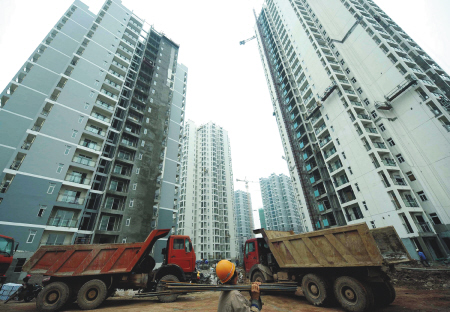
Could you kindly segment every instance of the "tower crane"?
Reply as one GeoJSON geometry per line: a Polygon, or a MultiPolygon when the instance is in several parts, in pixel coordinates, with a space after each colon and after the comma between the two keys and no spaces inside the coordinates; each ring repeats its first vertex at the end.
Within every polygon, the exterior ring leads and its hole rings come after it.
{"type": "Polygon", "coordinates": [[[256,38],[256,35],[248,39],[240,41],[240,45],[246,45],[244,44],[256,38]]]}
{"type": "MultiPolygon", "coordinates": [[[[252,227],[252,234],[254,228],[255,230],[255,223],[254,225],[253,214],[252,209],[250,205],[249,194],[250,196],[249,189],[249,182],[254,183],[260,183],[258,182],[247,180],[247,178],[244,179],[236,179],[236,182],[245,182],[245,184],[247,195],[248,210],[250,223],[252,227]]],[[[251,235],[253,236],[253,234],[251,235]]]]}

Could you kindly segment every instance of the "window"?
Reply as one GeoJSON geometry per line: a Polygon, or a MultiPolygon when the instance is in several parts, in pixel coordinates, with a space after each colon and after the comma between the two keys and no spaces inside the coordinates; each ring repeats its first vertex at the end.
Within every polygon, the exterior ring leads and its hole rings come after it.
{"type": "Polygon", "coordinates": [[[151,107],[148,107],[148,112],[151,113],[152,109],[151,107]]]}
{"type": "Polygon", "coordinates": [[[334,132],[334,130],[333,126],[329,127],[331,128],[332,132],[334,132]]]}
{"type": "Polygon", "coordinates": [[[357,81],[354,77],[350,79],[352,80],[351,81],[354,83],[358,82],[357,81]]]}
{"type": "Polygon", "coordinates": [[[174,239],[173,244],[173,249],[184,249],[184,239],[174,239]]]}
{"type": "Polygon", "coordinates": [[[364,101],[365,105],[369,105],[370,103],[370,101],[366,98],[364,101]]]}
{"type": "Polygon", "coordinates": [[[134,199],[130,199],[129,203],[129,207],[133,207],[134,205],[134,199]]]}
{"type": "Polygon", "coordinates": [[[133,186],[133,190],[136,190],[137,188],[137,183],[134,183],[133,186]]]}
{"type": "Polygon", "coordinates": [[[422,201],[426,201],[428,200],[426,196],[423,191],[421,191],[417,192],[417,193],[422,201]]]}
{"type": "Polygon", "coordinates": [[[346,158],[344,151],[343,153],[342,151],[342,155],[345,160],[346,158]]]}
{"type": "Polygon", "coordinates": [[[410,181],[415,181],[416,179],[414,175],[411,171],[407,172],[406,173],[406,174],[410,181]]]}
{"type": "Polygon", "coordinates": [[[140,168],[136,168],[136,174],[139,174],[140,170],[140,168]]]}
{"type": "Polygon", "coordinates": [[[185,252],[187,253],[191,252],[192,248],[192,246],[189,240],[189,239],[186,238],[185,241],[185,252]]]}
{"type": "Polygon", "coordinates": [[[406,162],[405,161],[402,155],[401,154],[397,154],[396,156],[398,160],[399,164],[400,163],[406,162]]]}
{"type": "Polygon", "coordinates": [[[73,130],[71,137],[74,138],[76,138],[78,131],[77,130],[73,130]]]}
{"type": "Polygon", "coordinates": [[[56,184],[54,183],[49,183],[49,188],[48,186],[47,194],[52,194],[55,188],[56,184]]]}
{"type": "Polygon", "coordinates": [[[127,218],[126,221],[125,226],[130,226],[131,218],[127,218]]]}
{"type": "Polygon", "coordinates": [[[351,167],[348,167],[348,170],[350,174],[353,174],[351,167]]]}
{"type": "Polygon", "coordinates": [[[379,124],[378,126],[383,133],[385,130],[386,130],[384,124],[379,124]]]}
{"type": "Polygon", "coordinates": [[[145,142],[143,139],[141,142],[141,147],[144,147],[145,146],[145,142]]]}
{"type": "MultiPolygon", "coordinates": [[[[103,70],[100,70],[99,73],[100,77],[104,72],[103,70]]],[[[108,53],[110,53],[109,51],[108,53]]]]}
{"type": "Polygon", "coordinates": [[[367,206],[366,202],[363,202],[364,209],[369,210],[369,208],[367,208],[367,206]]]}
{"type": "Polygon", "coordinates": [[[126,243],[127,241],[127,237],[125,237],[122,239],[122,243],[126,243]]]}
{"type": "Polygon", "coordinates": [[[33,241],[37,233],[37,230],[30,230],[29,235],[27,239],[26,243],[33,243],[33,241]]]}
{"type": "Polygon", "coordinates": [[[377,118],[377,114],[375,110],[371,112],[371,115],[374,119],[377,118]]]}
{"type": "Polygon", "coordinates": [[[430,213],[430,215],[429,213],[430,217],[435,225],[442,224],[442,221],[441,223],[440,219],[436,213],[430,213]]]}
{"type": "Polygon", "coordinates": [[[99,80],[95,80],[95,81],[94,85],[97,86],[99,85],[99,80]]]}
{"type": "Polygon", "coordinates": [[[149,118],[146,118],[146,123],[149,123],[149,118]]]}
{"type": "Polygon", "coordinates": [[[360,189],[357,182],[356,184],[355,182],[355,186],[358,192],[359,190],[360,192],[360,189]]]}
{"type": "Polygon", "coordinates": [[[372,228],[376,228],[375,221],[370,221],[372,228]]]}
{"type": "Polygon", "coordinates": [[[46,205],[40,205],[40,207],[37,215],[38,217],[42,217],[43,216],[45,211],[47,207],[46,205]]]}
{"type": "Polygon", "coordinates": [[[335,47],[335,45],[333,44],[331,44],[331,48],[334,49],[335,47]]]}
{"type": "Polygon", "coordinates": [[[340,53],[338,52],[336,52],[336,57],[339,57],[340,55],[340,53]]]}
{"type": "Polygon", "coordinates": [[[329,119],[329,118],[327,114],[325,116],[328,121],[329,119]]]}
{"type": "Polygon", "coordinates": [[[152,94],[155,94],[155,90],[153,89],[151,90],[152,94]]]}
{"type": "Polygon", "coordinates": [[[90,104],[87,102],[85,102],[84,109],[87,110],[88,109],[90,104]]]}
{"type": "Polygon", "coordinates": [[[395,146],[395,143],[392,138],[388,138],[387,141],[388,142],[390,146],[395,146]]]}
{"type": "Polygon", "coordinates": [[[18,258],[17,261],[16,265],[14,269],[15,274],[16,273],[18,273],[22,272],[22,268],[26,261],[26,258],[18,258]]]}
{"type": "Polygon", "coordinates": [[[351,72],[349,68],[348,68],[345,70],[347,74],[351,74],[349,73],[351,72]]]}
{"type": "Polygon", "coordinates": [[[144,132],[144,134],[147,134],[148,131],[145,127],[144,132]]]}
{"type": "Polygon", "coordinates": [[[92,97],[94,96],[95,92],[93,91],[91,91],[89,97],[93,98],[92,97]]]}
{"type": "Polygon", "coordinates": [[[357,90],[358,93],[361,94],[363,93],[363,91],[361,87],[360,86],[357,90]]]}
{"type": "Polygon", "coordinates": [[[59,163],[57,168],[56,173],[59,173],[57,174],[61,173],[61,172],[63,168],[64,164],[59,163]]]}
{"type": "Polygon", "coordinates": [[[150,97],[150,103],[153,103],[154,102],[152,97],[151,99],[150,97]]]}
{"type": "Polygon", "coordinates": [[[139,154],[139,160],[142,160],[143,154],[141,154],[143,153],[139,154]]]}
{"type": "Polygon", "coordinates": [[[340,62],[341,65],[344,65],[345,63],[344,59],[343,61],[342,59],[340,62]]]}
{"type": "Polygon", "coordinates": [[[336,141],[339,146],[340,144],[338,137],[337,139],[336,137],[336,141]]]}

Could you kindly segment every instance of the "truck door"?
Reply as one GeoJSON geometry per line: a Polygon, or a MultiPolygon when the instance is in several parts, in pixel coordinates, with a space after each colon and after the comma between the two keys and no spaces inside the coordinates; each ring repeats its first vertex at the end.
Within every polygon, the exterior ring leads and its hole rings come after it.
{"type": "Polygon", "coordinates": [[[192,255],[193,251],[192,246],[188,238],[174,238],[172,244],[168,261],[168,264],[176,264],[181,267],[184,272],[192,272],[194,265],[195,261],[192,255]]]}
{"type": "Polygon", "coordinates": [[[250,242],[246,242],[244,259],[246,272],[249,272],[253,265],[258,263],[258,258],[255,241],[248,241],[250,242]]]}

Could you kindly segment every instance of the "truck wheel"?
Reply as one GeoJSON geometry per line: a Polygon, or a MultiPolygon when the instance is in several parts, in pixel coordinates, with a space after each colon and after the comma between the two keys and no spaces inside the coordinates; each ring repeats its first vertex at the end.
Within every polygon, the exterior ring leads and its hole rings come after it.
{"type": "Polygon", "coordinates": [[[375,283],[371,285],[372,287],[375,299],[375,305],[379,307],[383,307],[387,306],[393,302],[395,300],[396,296],[396,292],[394,287],[390,281],[386,281],[382,283],[375,283]]]}
{"type": "Polygon", "coordinates": [[[312,304],[316,306],[322,306],[329,302],[330,298],[332,295],[332,291],[330,286],[327,280],[319,275],[313,274],[308,274],[303,277],[302,282],[302,287],[303,293],[307,300],[312,304]]]}
{"type": "Polygon", "coordinates": [[[255,272],[252,276],[251,282],[257,282],[264,283],[266,282],[264,276],[261,272],[257,271],[258,272],[255,272]]]}
{"type": "Polygon", "coordinates": [[[334,283],[334,293],[336,298],[344,309],[348,311],[355,312],[361,312],[370,310],[374,304],[374,298],[372,290],[367,284],[360,281],[354,278],[346,276],[341,276],[336,279],[334,283]]]}
{"type": "Polygon", "coordinates": [[[97,279],[93,279],[85,283],[79,290],[77,296],[77,303],[79,307],[83,310],[95,309],[106,299],[107,293],[107,287],[103,281],[97,279]]]}
{"type": "MultiPolygon", "coordinates": [[[[161,281],[172,281],[179,282],[179,280],[176,276],[172,275],[166,275],[162,277],[159,279],[156,289],[157,292],[162,291],[164,291],[164,286],[161,281]]],[[[168,303],[173,302],[177,299],[178,295],[179,294],[174,294],[170,295],[158,296],[159,301],[164,303],[168,303]]]]}
{"type": "Polygon", "coordinates": [[[45,286],[42,290],[38,295],[36,299],[36,306],[38,311],[55,311],[59,310],[68,302],[69,296],[69,288],[67,284],[62,282],[54,282],[45,286]]]}

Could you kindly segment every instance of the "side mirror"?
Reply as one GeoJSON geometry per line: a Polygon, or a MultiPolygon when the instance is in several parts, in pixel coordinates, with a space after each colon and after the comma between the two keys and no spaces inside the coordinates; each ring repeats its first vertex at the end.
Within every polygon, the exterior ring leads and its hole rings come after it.
{"type": "Polygon", "coordinates": [[[166,254],[166,248],[163,248],[161,253],[164,255],[166,254]]]}
{"type": "Polygon", "coordinates": [[[17,242],[15,247],[14,254],[17,250],[19,245],[19,242],[17,242]]]}

